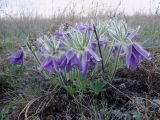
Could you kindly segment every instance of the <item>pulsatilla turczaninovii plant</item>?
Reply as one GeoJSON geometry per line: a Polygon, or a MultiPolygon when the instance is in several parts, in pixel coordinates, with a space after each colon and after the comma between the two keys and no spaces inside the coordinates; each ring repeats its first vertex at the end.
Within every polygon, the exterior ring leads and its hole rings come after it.
{"type": "Polygon", "coordinates": [[[139,27],[136,29],[129,29],[125,21],[110,20],[112,21],[99,22],[96,27],[97,32],[98,36],[98,41],[94,31],[94,27],[91,25],[76,24],[75,26],[71,26],[67,31],[63,31],[62,28],[58,30],[51,36],[47,36],[45,35],[37,39],[34,44],[27,40],[27,45],[29,49],[27,52],[19,51],[10,56],[9,58],[12,64],[16,65],[19,64],[23,64],[23,60],[24,56],[29,55],[33,56],[37,62],[37,64],[41,70],[45,70],[51,73],[58,73],[71,72],[76,69],[81,73],[81,75],[85,77],[89,71],[95,71],[100,62],[103,60],[105,64],[104,65],[108,64],[110,62],[115,63],[115,65],[113,73],[116,71],[119,58],[120,59],[126,59],[126,65],[132,70],[136,70],[137,67],[141,62],[144,58],[149,61],[151,60],[151,56],[149,52],[146,51],[143,47],[138,44],[140,37],[138,33],[139,27]],[[98,46],[102,51],[102,59],[100,56],[98,46]]]}

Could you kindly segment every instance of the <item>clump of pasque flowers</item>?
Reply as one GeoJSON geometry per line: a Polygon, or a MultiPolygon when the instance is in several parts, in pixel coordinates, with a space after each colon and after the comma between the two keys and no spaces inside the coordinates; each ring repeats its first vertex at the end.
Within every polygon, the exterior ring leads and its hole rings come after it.
{"type": "MultiPolygon", "coordinates": [[[[89,71],[94,71],[99,63],[103,60],[105,60],[105,66],[112,55],[112,61],[116,61],[114,62],[117,63],[120,56],[124,56],[126,59],[126,64],[130,69],[134,71],[144,58],[149,61],[152,59],[150,53],[146,51],[146,50],[136,42],[141,38],[138,34],[139,27],[136,29],[129,29],[125,21],[110,20],[112,21],[107,21],[96,24],[95,23],[98,35],[98,41],[97,39],[93,25],[83,24],[77,24],[71,27],[66,31],[62,30],[63,26],[61,26],[59,30],[56,31],[54,35],[49,36],[45,35],[38,38],[35,42],[27,41],[28,51],[24,55],[32,55],[36,60],[40,70],[44,70],[50,73],[57,73],[70,72],[77,69],[82,76],[86,76],[89,71]],[[99,55],[98,44],[101,49],[103,58],[99,55]]],[[[19,64],[23,64],[24,54],[23,50],[13,54],[9,57],[11,63],[15,65],[19,64]]],[[[115,64],[115,71],[117,66],[115,64]]]]}
{"type": "Polygon", "coordinates": [[[61,49],[62,49],[67,52],[63,55],[60,61],[59,67],[63,70],[64,69],[68,72],[70,72],[72,69],[77,68],[84,77],[86,75],[88,70],[93,70],[97,62],[101,61],[101,59],[96,52],[95,48],[97,47],[95,43],[96,39],[95,38],[94,29],[93,31],[93,26],[78,24],[74,25],[76,26],[70,27],[72,28],[68,31],[61,33],[56,32],[56,36],[61,39],[61,49]]]}

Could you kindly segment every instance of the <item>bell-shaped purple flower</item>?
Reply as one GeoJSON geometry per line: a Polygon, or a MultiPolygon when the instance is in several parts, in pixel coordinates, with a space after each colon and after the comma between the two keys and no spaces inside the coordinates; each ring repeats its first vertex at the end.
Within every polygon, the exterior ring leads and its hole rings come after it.
{"type": "Polygon", "coordinates": [[[81,72],[82,76],[86,76],[88,70],[93,70],[95,66],[97,61],[89,52],[85,52],[82,58],[81,66],[82,66],[81,72]]]}
{"type": "Polygon", "coordinates": [[[75,24],[75,29],[82,31],[93,31],[93,27],[91,26],[83,25],[77,24],[76,26],[75,24]]]}
{"type": "Polygon", "coordinates": [[[61,58],[60,63],[59,61],[60,67],[61,69],[65,69],[66,67],[66,71],[69,72],[71,71],[73,67],[77,67],[80,71],[81,69],[81,65],[80,61],[75,53],[71,51],[67,51],[69,52],[66,52],[64,56],[61,58]]]}
{"type": "Polygon", "coordinates": [[[82,76],[85,76],[87,72],[88,66],[88,59],[87,52],[85,52],[83,57],[82,58],[82,68],[81,72],[82,76]]]}
{"type": "Polygon", "coordinates": [[[101,61],[101,58],[96,54],[94,50],[90,49],[87,50],[87,51],[83,53],[82,58],[81,65],[82,67],[81,72],[82,76],[85,76],[86,75],[88,70],[90,69],[91,70],[95,67],[97,60],[98,62],[101,61]]]}
{"type": "Polygon", "coordinates": [[[76,68],[81,72],[82,76],[85,76],[87,73],[88,69],[93,69],[95,66],[97,58],[98,60],[100,59],[94,56],[94,58],[89,52],[85,52],[82,56],[82,57],[81,61],[73,51],[68,51],[61,59],[59,63],[61,69],[66,69],[67,72],[69,72],[73,69],[71,68],[76,68]]]}
{"type": "Polygon", "coordinates": [[[71,36],[69,32],[63,32],[65,33],[60,32],[56,31],[58,32],[55,32],[55,36],[63,42],[65,39],[65,37],[67,37],[71,38],[71,36]]]}
{"type": "Polygon", "coordinates": [[[86,34],[86,32],[88,36],[89,35],[90,36],[92,32],[93,34],[94,30],[92,26],[83,25],[81,24],[77,24],[77,26],[76,24],[74,28],[80,31],[81,31],[81,32],[86,34]]]}
{"type": "Polygon", "coordinates": [[[9,59],[11,64],[16,65],[22,65],[24,60],[24,52],[22,51],[16,51],[18,52],[14,53],[10,56],[7,58],[9,59]]]}
{"type": "Polygon", "coordinates": [[[49,72],[50,73],[59,71],[58,70],[58,62],[52,57],[50,56],[46,58],[41,64],[40,68],[41,70],[45,70],[49,72]]]}
{"type": "Polygon", "coordinates": [[[87,60],[88,64],[88,68],[90,69],[93,69],[95,66],[97,62],[95,58],[89,53],[87,51],[87,56],[88,62],[87,60]]]}
{"type": "Polygon", "coordinates": [[[61,40],[62,41],[64,41],[64,37],[62,32],[57,32],[59,31],[55,32],[54,34],[56,37],[57,38],[61,40]]]}
{"type": "Polygon", "coordinates": [[[58,38],[63,36],[63,33],[57,31],[54,33],[57,38],[58,36],[58,38]]]}
{"type": "Polygon", "coordinates": [[[144,58],[148,60],[149,62],[151,60],[151,56],[149,52],[148,52],[139,45],[134,43],[130,45],[129,44],[128,51],[128,52],[126,56],[126,62],[129,67],[132,71],[136,70],[137,66],[141,63],[142,58],[144,58]]]}
{"type": "MultiPolygon", "coordinates": [[[[99,39],[99,44],[101,48],[102,46],[102,48],[106,46],[108,42],[106,39],[99,39]]],[[[98,46],[97,40],[96,40],[91,43],[91,47],[93,50],[94,52],[98,46]]]]}

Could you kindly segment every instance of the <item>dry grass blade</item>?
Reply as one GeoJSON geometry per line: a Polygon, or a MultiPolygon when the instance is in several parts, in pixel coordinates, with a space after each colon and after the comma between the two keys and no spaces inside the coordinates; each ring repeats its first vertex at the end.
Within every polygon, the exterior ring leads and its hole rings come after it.
{"type": "Polygon", "coordinates": [[[21,114],[25,112],[25,120],[27,120],[28,119],[27,114],[30,107],[34,102],[41,98],[42,97],[37,97],[39,98],[36,98],[30,101],[29,102],[23,109],[20,113],[18,117],[18,120],[20,120],[20,118],[21,114]]]}

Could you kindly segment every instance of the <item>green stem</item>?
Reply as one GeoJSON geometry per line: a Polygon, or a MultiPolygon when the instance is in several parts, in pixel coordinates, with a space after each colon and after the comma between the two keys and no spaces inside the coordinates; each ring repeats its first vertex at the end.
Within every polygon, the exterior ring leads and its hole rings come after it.
{"type": "Polygon", "coordinates": [[[107,54],[107,58],[105,62],[105,66],[106,66],[110,57],[114,47],[115,41],[115,39],[112,44],[111,50],[110,48],[108,55],[107,54]]]}
{"type": "Polygon", "coordinates": [[[65,85],[63,77],[61,73],[59,72],[58,71],[58,76],[61,83],[62,81],[62,87],[66,87],[66,85],[65,85]]]}
{"type": "Polygon", "coordinates": [[[118,52],[115,63],[114,69],[112,75],[111,80],[114,80],[112,79],[116,76],[115,75],[117,68],[120,56],[121,46],[120,46],[118,50],[118,52]]]}
{"type": "MultiPolygon", "coordinates": [[[[33,50],[30,44],[27,42],[27,45],[29,49],[32,53],[33,55],[36,60],[36,61],[40,66],[41,62],[40,61],[33,50]]],[[[50,78],[44,71],[43,73],[46,78],[50,78]]]]}
{"type": "Polygon", "coordinates": [[[38,64],[40,65],[40,61],[33,50],[29,43],[27,41],[27,45],[30,50],[35,58],[38,64]]]}

